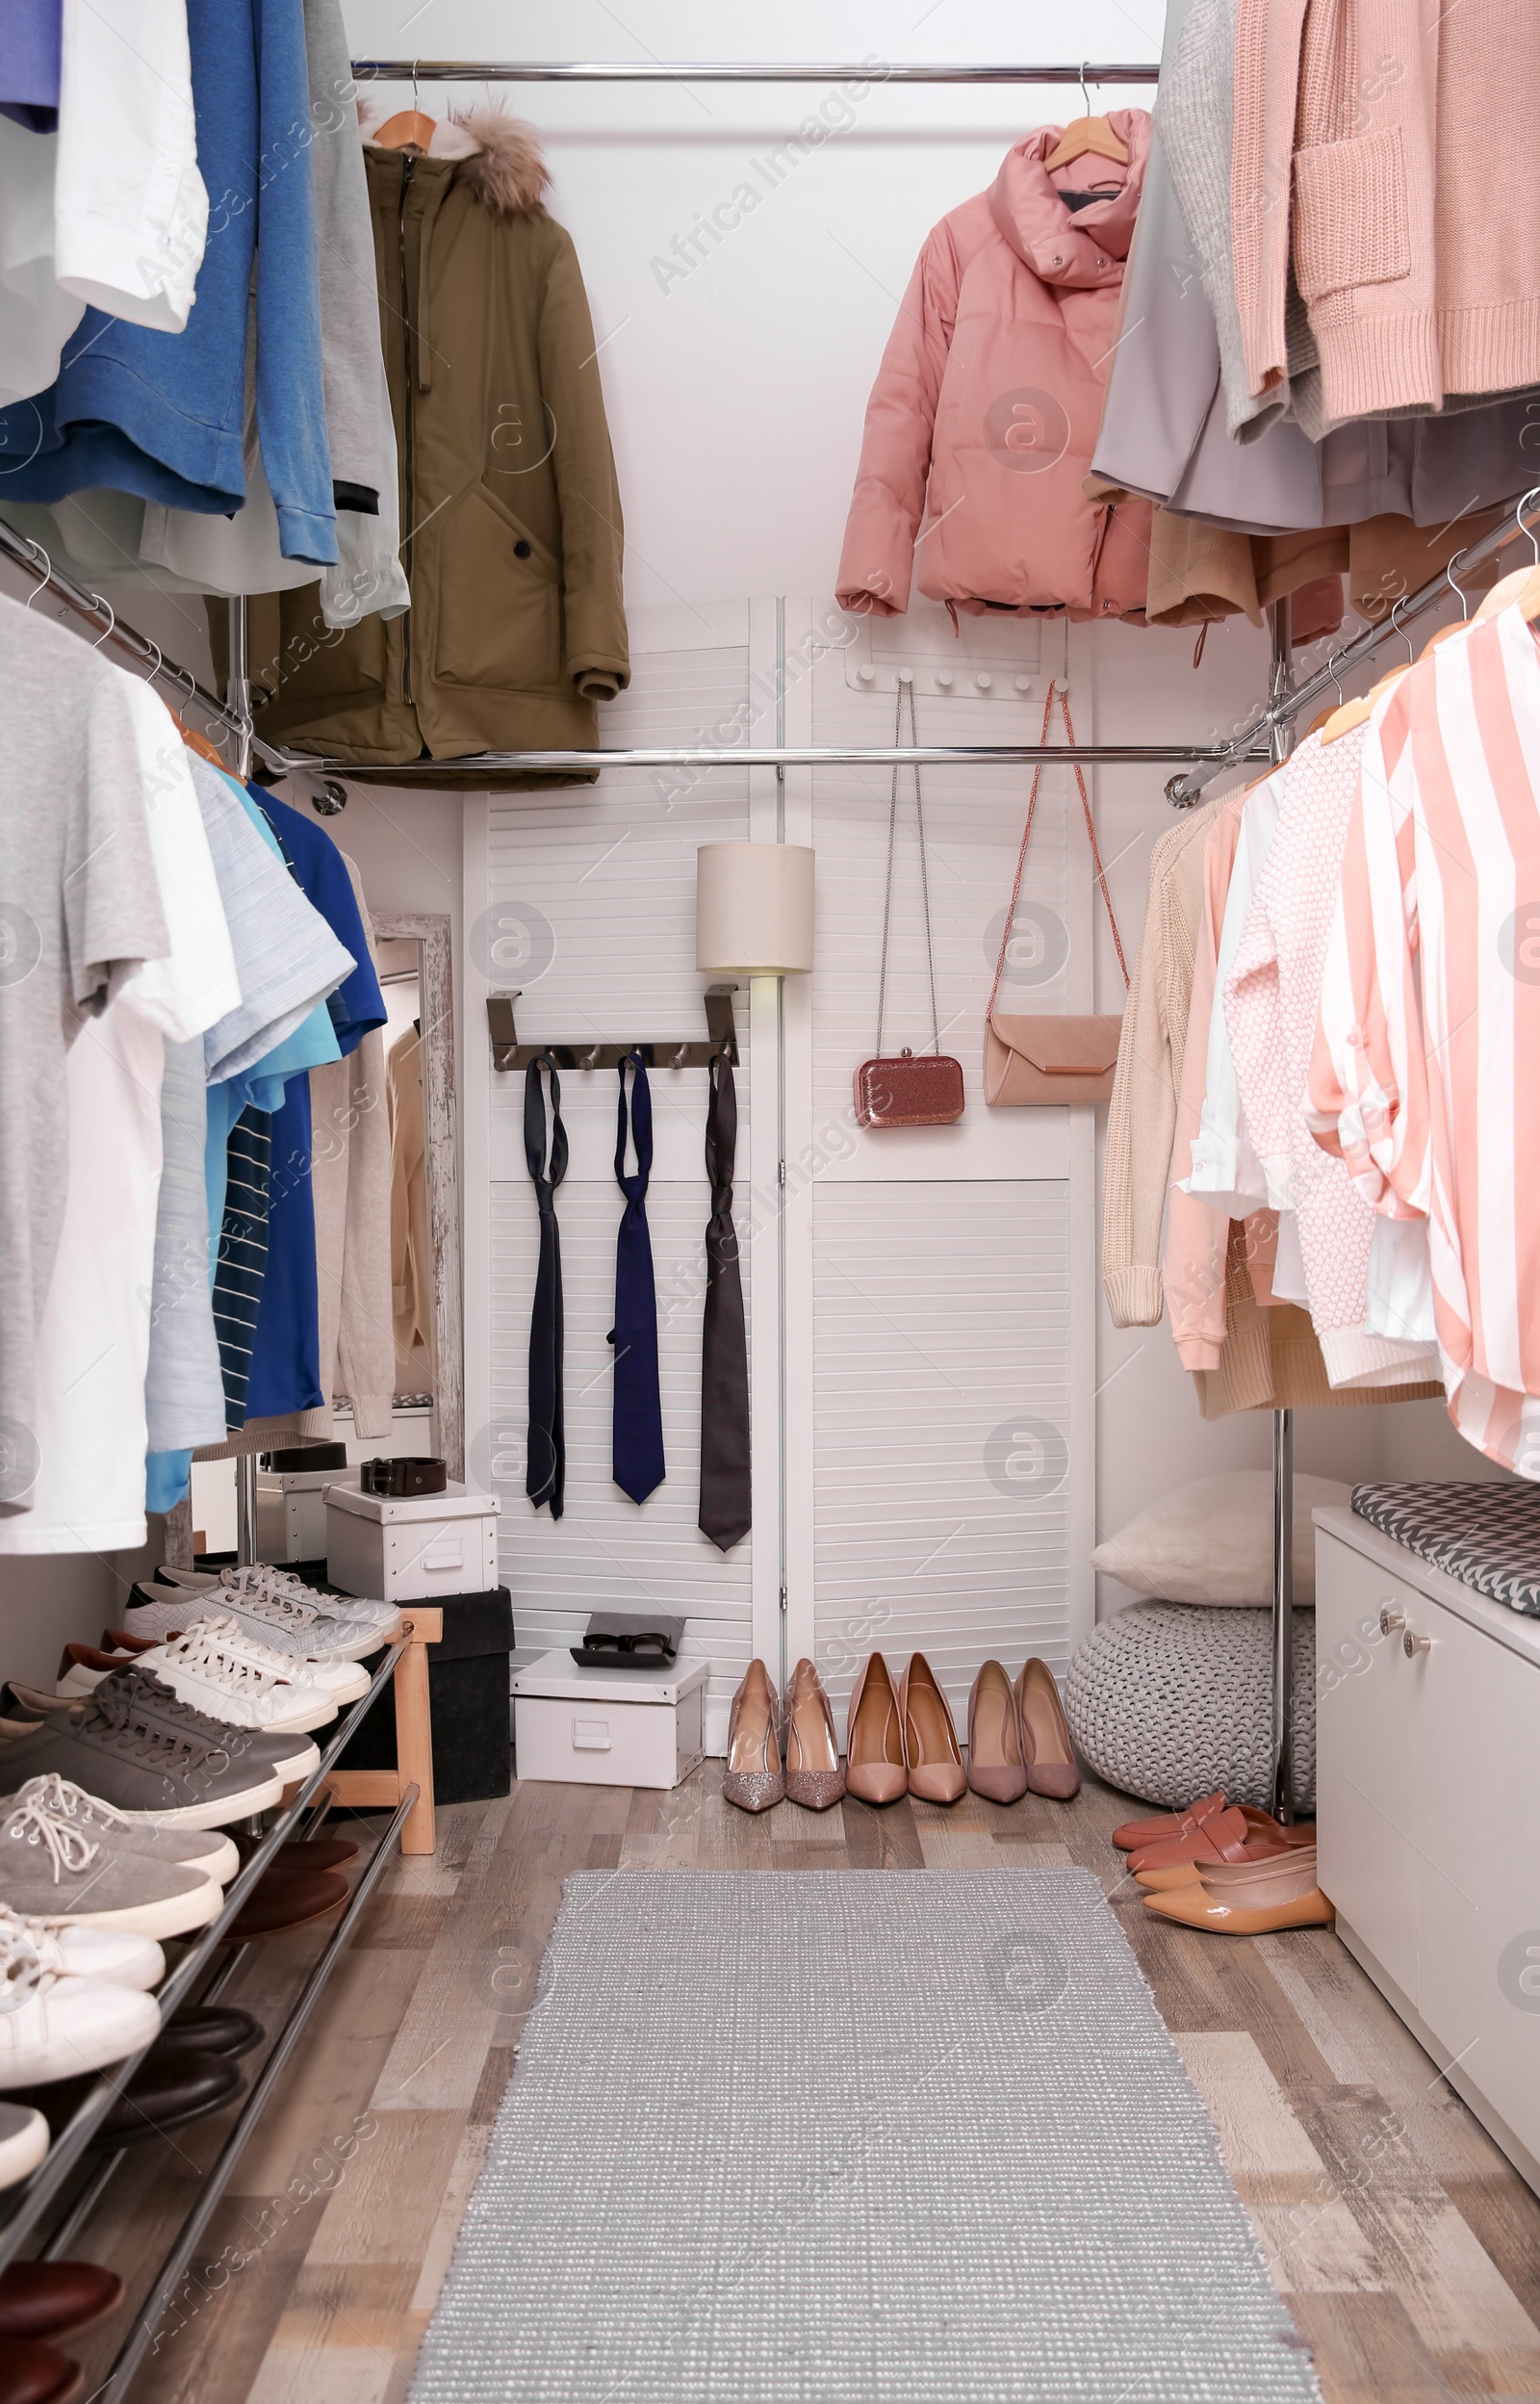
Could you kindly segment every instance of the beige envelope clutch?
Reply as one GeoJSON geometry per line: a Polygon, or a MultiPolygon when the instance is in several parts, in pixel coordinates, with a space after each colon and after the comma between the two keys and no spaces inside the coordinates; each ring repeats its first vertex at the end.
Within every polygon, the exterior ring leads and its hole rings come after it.
{"type": "Polygon", "coordinates": [[[1093,1104],[1110,1100],[1122,1023],[1120,1016],[1010,1015],[995,1009],[986,1023],[984,1083],[986,1101],[991,1106],[1093,1104]]]}

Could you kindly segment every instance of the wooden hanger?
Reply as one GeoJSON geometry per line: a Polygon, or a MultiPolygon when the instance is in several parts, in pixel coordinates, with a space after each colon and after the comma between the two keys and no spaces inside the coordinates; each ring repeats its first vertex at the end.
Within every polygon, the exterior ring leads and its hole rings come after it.
{"type": "Polygon", "coordinates": [[[425,152],[429,149],[437,127],[437,119],[415,108],[397,113],[383,122],[368,139],[376,145],[398,150],[413,148],[425,152]]]}
{"type": "Polygon", "coordinates": [[[1368,721],[1378,698],[1410,671],[1411,661],[1392,670],[1374,685],[1368,695],[1352,699],[1331,712],[1322,731],[1322,744],[1331,742],[1368,721]]]}
{"type": "Polygon", "coordinates": [[[182,739],[187,748],[212,764],[222,769],[227,765],[222,756],[211,741],[198,732],[188,727],[178,717],[177,722],[182,739]]]}
{"type": "Polygon", "coordinates": [[[1044,164],[1050,172],[1068,165],[1084,155],[1092,154],[1121,165],[1129,163],[1129,152],[1105,116],[1086,115],[1072,120],[1065,129],[1059,142],[1044,164]]]}
{"type": "Polygon", "coordinates": [[[1476,612],[1476,622],[1482,623],[1489,621],[1521,596],[1536,570],[1531,566],[1509,572],[1495,584],[1483,599],[1476,612]]]}

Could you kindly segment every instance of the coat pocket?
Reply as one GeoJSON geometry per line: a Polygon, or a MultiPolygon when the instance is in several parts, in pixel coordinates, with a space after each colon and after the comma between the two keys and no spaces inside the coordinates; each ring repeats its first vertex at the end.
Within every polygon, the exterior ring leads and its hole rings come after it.
{"type": "Polygon", "coordinates": [[[1294,265],[1301,297],[1309,304],[1340,291],[1396,280],[1411,272],[1412,255],[1402,129],[1395,125],[1359,137],[1301,149],[1294,157],[1294,265]]]}
{"type": "Polygon", "coordinates": [[[542,543],[482,484],[466,492],[444,532],[437,592],[436,679],[447,685],[518,691],[551,690],[560,679],[562,608],[558,565],[542,543]]]}

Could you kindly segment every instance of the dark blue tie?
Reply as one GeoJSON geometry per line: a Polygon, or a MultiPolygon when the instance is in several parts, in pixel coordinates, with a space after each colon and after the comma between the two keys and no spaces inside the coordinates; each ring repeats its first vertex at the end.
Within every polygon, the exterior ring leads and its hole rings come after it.
{"type": "Polygon", "coordinates": [[[645,1203],[653,1154],[651,1097],[646,1071],[639,1053],[630,1053],[620,1063],[615,1175],[627,1202],[616,1242],[615,1323],[608,1338],[614,1348],[612,1438],[612,1476],[633,1502],[643,1503],[665,1476],[659,1388],[655,1292],[653,1257],[645,1203]],[[629,1115],[637,1159],[636,1175],[626,1175],[629,1115]],[[633,1087],[628,1113],[627,1064],[633,1069],[633,1087]]]}
{"type": "Polygon", "coordinates": [[[528,1434],[526,1453],[526,1493],[536,1509],[548,1502],[553,1520],[563,1516],[565,1460],[563,1387],[564,1323],[559,1234],[553,1198],[568,1166],[568,1140],[560,1113],[560,1089],[554,1062],[548,1052],[527,1066],[525,1103],[525,1147],[539,1211],[539,1259],[530,1325],[528,1362],[528,1434]],[[549,1163],[542,1068],[550,1073],[552,1116],[549,1163]]]}

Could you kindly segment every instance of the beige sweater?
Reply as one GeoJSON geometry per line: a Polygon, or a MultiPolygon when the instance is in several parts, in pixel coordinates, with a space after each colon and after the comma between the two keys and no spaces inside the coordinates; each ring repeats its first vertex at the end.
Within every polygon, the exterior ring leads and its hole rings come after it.
{"type": "Polygon", "coordinates": [[[1152,850],[1144,934],[1124,1013],[1105,1145],[1103,1218],[1103,1281],[1113,1321],[1118,1327],[1158,1324],[1163,1313],[1161,1241],[1203,896],[1204,848],[1207,832],[1221,804],[1215,800],[1186,815],[1158,839],[1152,850]]]}
{"type": "Polygon", "coordinates": [[[1320,364],[1322,427],[1397,410],[1438,411],[1451,396],[1500,393],[1540,381],[1540,221],[1524,164],[1532,158],[1540,111],[1540,7],[1528,0],[1240,0],[1236,30],[1231,198],[1237,300],[1250,393],[1264,395],[1287,383],[1291,277],[1305,306],[1320,364]]]}

